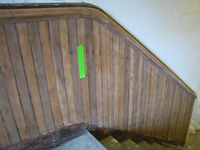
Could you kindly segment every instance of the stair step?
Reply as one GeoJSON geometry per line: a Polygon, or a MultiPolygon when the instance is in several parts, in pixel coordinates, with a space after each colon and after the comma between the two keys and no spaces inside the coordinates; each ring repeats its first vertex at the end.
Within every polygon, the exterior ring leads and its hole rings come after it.
{"type": "Polygon", "coordinates": [[[139,145],[134,142],[130,139],[128,139],[124,141],[120,144],[126,149],[124,150],[144,150],[140,147],[139,146],[139,145]]]}
{"type": "Polygon", "coordinates": [[[154,150],[154,148],[146,142],[144,141],[142,141],[139,143],[138,144],[142,149],[147,150],[154,150]]]}
{"type": "Polygon", "coordinates": [[[122,146],[116,139],[111,136],[108,137],[100,141],[101,144],[108,150],[125,150],[122,146]]]}
{"type": "Polygon", "coordinates": [[[157,143],[155,142],[154,142],[150,145],[156,150],[164,150],[164,147],[163,147],[157,143]]]}

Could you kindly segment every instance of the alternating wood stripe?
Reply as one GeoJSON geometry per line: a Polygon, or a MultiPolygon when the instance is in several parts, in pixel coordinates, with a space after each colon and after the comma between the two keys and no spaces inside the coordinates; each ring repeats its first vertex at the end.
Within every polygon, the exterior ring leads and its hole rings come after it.
{"type": "MultiPolygon", "coordinates": [[[[6,131],[7,130],[11,145],[12,144],[14,144],[20,142],[20,138],[16,125],[15,120],[12,113],[6,91],[3,80],[1,70],[0,71],[0,111],[2,116],[3,122],[6,127],[6,131]]],[[[0,140],[1,139],[3,138],[0,138],[0,140]]],[[[1,143],[1,140],[0,141],[1,143]]]]}
{"type": "Polygon", "coordinates": [[[62,119],[60,107],[58,98],[56,84],[54,70],[52,56],[51,49],[49,32],[48,25],[47,21],[40,21],[39,23],[38,21],[39,32],[41,45],[43,56],[44,63],[46,75],[47,81],[47,85],[48,87],[51,104],[54,120],[55,126],[57,127],[63,124],[62,119]]]}
{"type": "Polygon", "coordinates": [[[129,88],[129,80],[130,76],[129,78],[130,72],[130,48],[126,43],[125,45],[124,60],[124,105],[123,120],[123,128],[124,130],[128,130],[128,122],[129,112],[128,114],[129,110],[129,91],[130,93],[129,88]]]}
{"type": "Polygon", "coordinates": [[[1,116],[1,112],[0,114],[0,147],[3,148],[11,144],[10,143],[5,127],[4,126],[4,124],[1,116]]]}
{"type": "Polygon", "coordinates": [[[31,138],[30,137],[24,114],[23,113],[16,85],[16,83],[12,66],[10,60],[10,58],[4,32],[2,25],[0,27],[0,43],[1,47],[0,52],[1,53],[0,58],[0,64],[3,78],[8,96],[11,106],[14,117],[20,134],[21,140],[25,140],[29,138],[31,138]]]}
{"type": "Polygon", "coordinates": [[[132,121],[133,107],[133,103],[134,89],[133,91],[134,83],[134,62],[135,56],[135,52],[131,47],[130,52],[130,72],[129,87],[129,102],[128,107],[129,105],[128,110],[128,131],[131,131],[132,129],[132,124],[133,126],[132,121]]]}
{"type": "Polygon", "coordinates": [[[92,20],[88,19],[85,20],[86,32],[86,47],[88,62],[87,60],[88,72],[88,77],[90,90],[89,91],[91,114],[91,123],[97,125],[97,110],[96,93],[96,89],[95,72],[95,63],[94,65],[95,60],[94,56],[93,33],[93,27],[92,20]]]}
{"type": "Polygon", "coordinates": [[[43,110],[38,88],[35,71],[33,62],[31,50],[29,38],[28,32],[27,28],[26,23],[17,23],[16,25],[19,41],[19,43],[22,55],[24,67],[26,75],[28,85],[32,102],[35,114],[36,120],[38,127],[39,132],[41,133],[46,131],[46,127],[43,110]]]}
{"type": "Polygon", "coordinates": [[[85,122],[90,123],[91,123],[90,105],[89,91],[88,80],[87,61],[87,55],[86,44],[85,35],[86,37],[85,32],[86,28],[85,24],[84,19],[77,19],[77,33],[78,41],[78,45],[83,45],[84,47],[84,55],[85,65],[85,69],[86,77],[81,79],[82,92],[83,96],[83,102],[84,110],[85,122]]]}
{"type": "Polygon", "coordinates": [[[108,127],[109,119],[108,121],[109,117],[108,119],[109,114],[108,99],[108,83],[107,66],[107,41],[106,43],[107,39],[107,35],[106,28],[102,25],[100,25],[100,35],[101,41],[100,39],[101,43],[100,42],[101,50],[101,60],[102,66],[101,64],[102,70],[101,68],[102,72],[102,96],[103,100],[102,98],[103,106],[103,121],[104,127],[108,127]]]}
{"type": "Polygon", "coordinates": [[[136,132],[139,132],[139,126],[141,125],[140,122],[141,117],[140,119],[141,113],[140,115],[141,110],[141,106],[142,92],[144,87],[143,86],[143,70],[144,60],[142,56],[140,54],[139,63],[139,72],[138,87],[138,94],[137,105],[137,109],[136,122],[135,120],[136,124],[136,132]]]}
{"type": "Polygon", "coordinates": [[[124,59],[125,47],[125,42],[124,44],[123,40],[120,39],[119,54],[119,65],[120,69],[119,76],[119,129],[122,130],[123,130],[124,122],[123,124],[124,118],[123,120],[124,112],[124,61],[125,63],[124,59]]]}
{"type": "Polygon", "coordinates": [[[114,87],[113,82],[113,76],[114,78],[113,74],[114,72],[113,63],[113,35],[110,30],[107,30],[107,57],[108,65],[107,63],[108,69],[108,92],[109,108],[109,126],[110,128],[114,128],[114,96],[113,85],[114,87]]]}
{"type": "Polygon", "coordinates": [[[119,128],[119,108],[120,110],[119,103],[119,95],[120,97],[119,92],[120,92],[119,89],[119,85],[120,81],[119,79],[120,71],[119,54],[119,38],[115,35],[113,35],[113,43],[114,55],[113,53],[114,57],[114,75],[113,73],[114,77],[113,76],[114,80],[114,94],[113,92],[114,98],[114,128],[117,129],[119,128]]]}
{"type": "Polygon", "coordinates": [[[75,103],[74,92],[72,77],[71,66],[70,54],[69,45],[68,34],[68,30],[67,21],[65,20],[59,20],[59,26],[60,40],[63,64],[65,80],[65,83],[67,91],[68,102],[70,117],[71,122],[77,122],[76,113],[75,103]]]}
{"type": "Polygon", "coordinates": [[[84,122],[84,112],[82,96],[81,83],[80,79],[79,78],[78,62],[77,51],[77,45],[78,47],[77,38],[77,26],[76,19],[69,19],[68,22],[69,40],[70,54],[71,60],[71,64],[73,83],[75,98],[76,109],[77,119],[78,122],[84,122]]]}
{"type": "Polygon", "coordinates": [[[42,52],[40,42],[38,27],[37,22],[31,22],[29,23],[28,24],[29,34],[31,45],[33,57],[35,68],[35,72],[36,70],[38,84],[41,97],[44,113],[47,129],[47,130],[55,128],[54,127],[54,122],[53,117],[50,100],[48,91],[46,77],[42,55],[42,52]]]}
{"type": "Polygon", "coordinates": [[[5,27],[6,35],[11,58],[12,65],[16,80],[19,94],[21,102],[25,117],[28,127],[31,137],[38,135],[38,128],[37,126],[33,108],[32,105],[30,97],[27,83],[25,75],[24,68],[21,56],[20,48],[19,47],[17,34],[15,26],[15,24],[6,24],[5,27]]]}
{"type": "Polygon", "coordinates": [[[97,109],[97,116],[98,126],[102,127],[103,125],[103,109],[102,105],[103,107],[102,100],[102,82],[101,78],[102,80],[101,69],[101,56],[100,39],[100,26],[98,22],[94,21],[93,22],[93,31],[94,43],[94,47],[95,63],[95,67],[96,83],[96,93],[97,109]]]}
{"type": "Polygon", "coordinates": [[[59,33],[58,22],[57,20],[51,20],[50,22],[49,20],[49,25],[50,37],[51,45],[53,60],[55,74],[57,87],[57,91],[59,99],[61,111],[63,122],[65,124],[69,123],[70,121],[69,116],[69,112],[67,98],[66,89],[65,87],[64,74],[62,62],[62,58],[61,54],[60,45],[59,33]]]}

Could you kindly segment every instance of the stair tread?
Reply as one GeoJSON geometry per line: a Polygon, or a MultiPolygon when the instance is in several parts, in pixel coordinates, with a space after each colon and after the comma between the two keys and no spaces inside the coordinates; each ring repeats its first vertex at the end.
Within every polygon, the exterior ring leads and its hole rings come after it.
{"type": "Polygon", "coordinates": [[[155,142],[154,142],[150,145],[156,150],[164,150],[164,147],[163,147],[157,143],[155,142]]]}
{"type": "Polygon", "coordinates": [[[110,136],[106,138],[105,138],[99,142],[108,150],[114,150],[112,149],[119,150],[126,150],[122,147],[121,143],[119,143],[116,139],[111,136],[110,136]]]}
{"type": "Polygon", "coordinates": [[[146,142],[144,141],[142,141],[139,143],[138,144],[142,149],[147,150],[154,150],[153,147],[146,142]]]}
{"type": "Polygon", "coordinates": [[[124,141],[120,144],[126,149],[124,150],[144,150],[140,147],[139,146],[139,145],[135,143],[135,142],[130,139],[128,139],[124,141]]]}

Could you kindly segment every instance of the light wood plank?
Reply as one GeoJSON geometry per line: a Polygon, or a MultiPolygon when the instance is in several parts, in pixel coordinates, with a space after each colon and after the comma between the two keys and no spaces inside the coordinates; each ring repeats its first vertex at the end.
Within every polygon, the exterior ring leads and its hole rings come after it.
{"type": "Polygon", "coordinates": [[[107,63],[108,69],[108,93],[109,109],[109,128],[114,128],[114,93],[113,89],[114,85],[113,78],[114,77],[113,74],[114,69],[113,66],[113,35],[110,30],[107,30],[107,57],[108,65],[107,63]]]}
{"type": "Polygon", "coordinates": [[[119,38],[115,35],[113,35],[113,41],[114,57],[114,75],[113,73],[114,79],[114,127],[115,129],[119,129],[119,98],[120,94],[118,93],[120,93],[119,89],[120,79],[119,81],[120,70],[119,53],[119,38]]]}
{"type": "Polygon", "coordinates": [[[17,34],[15,26],[15,24],[6,24],[5,26],[4,24],[7,39],[9,51],[10,52],[11,60],[15,77],[20,98],[21,103],[24,113],[27,124],[31,137],[33,137],[39,134],[38,129],[32,104],[27,83],[25,74],[19,46],[17,34]]]}
{"type": "Polygon", "coordinates": [[[63,124],[62,119],[61,113],[58,96],[57,92],[55,76],[54,71],[52,56],[51,50],[50,39],[49,30],[47,21],[40,21],[39,23],[38,21],[39,32],[41,45],[43,57],[45,69],[47,81],[47,84],[50,98],[51,104],[54,120],[55,126],[57,127],[63,124]]]}
{"type": "Polygon", "coordinates": [[[129,101],[128,116],[128,131],[131,131],[132,129],[132,115],[134,110],[133,109],[133,103],[134,89],[133,91],[134,85],[134,67],[135,67],[134,63],[135,57],[135,53],[134,49],[130,48],[130,72],[129,87],[129,101]]]}
{"type": "Polygon", "coordinates": [[[119,129],[122,130],[123,130],[123,124],[124,118],[123,120],[124,110],[124,61],[125,63],[124,59],[125,47],[125,42],[124,44],[123,40],[120,39],[119,44],[120,44],[119,47],[119,70],[120,68],[119,77],[119,107],[118,105],[119,109],[119,129]]]}
{"type": "Polygon", "coordinates": [[[10,145],[10,141],[9,140],[8,135],[4,126],[4,123],[2,119],[1,112],[0,114],[0,148],[3,148],[9,145],[10,145]]]}
{"type": "Polygon", "coordinates": [[[2,76],[1,69],[0,71],[0,110],[2,117],[3,120],[7,130],[10,141],[11,144],[15,144],[20,142],[20,138],[19,133],[17,129],[17,128],[14,117],[13,118],[12,110],[11,110],[9,101],[7,95],[5,87],[2,76]]]}
{"type": "Polygon", "coordinates": [[[130,76],[129,78],[130,70],[130,48],[126,43],[125,46],[124,61],[124,105],[123,120],[123,128],[124,130],[128,130],[128,115],[129,115],[128,113],[129,109],[128,111],[129,107],[129,80],[130,76]]]}
{"type": "Polygon", "coordinates": [[[28,24],[29,34],[32,51],[35,68],[36,73],[37,75],[37,79],[40,93],[43,107],[45,119],[47,130],[53,129],[54,127],[54,122],[53,117],[50,100],[47,85],[46,76],[43,59],[42,56],[42,52],[40,42],[38,27],[37,22],[31,22],[29,23],[28,24]]]}
{"type": "Polygon", "coordinates": [[[100,26],[98,22],[97,21],[93,21],[93,31],[94,43],[94,47],[95,63],[95,67],[96,83],[96,92],[97,108],[97,116],[98,126],[101,127],[103,126],[103,112],[102,95],[102,77],[101,72],[102,74],[101,69],[101,57],[102,53],[101,55],[100,38],[100,26]]]}
{"type": "Polygon", "coordinates": [[[31,98],[35,114],[36,120],[38,127],[39,133],[45,132],[46,130],[46,126],[44,116],[43,109],[39,93],[39,91],[36,76],[33,62],[31,50],[29,38],[28,31],[26,23],[17,23],[16,26],[18,36],[19,40],[19,43],[22,55],[24,67],[26,75],[28,85],[31,98]]]}
{"type": "MultiPolygon", "coordinates": [[[[85,69],[86,77],[81,79],[82,92],[83,96],[83,100],[84,112],[85,122],[87,123],[91,123],[90,106],[89,88],[88,83],[88,79],[87,62],[87,55],[85,35],[86,34],[85,31],[85,25],[86,27],[84,20],[85,19],[77,19],[77,29],[78,41],[78,45],[83,45],[84,47],[84,55],[85,65],[85,69]]],[[[87,42],[89,42],[88,40],[87,42]]]]}
{"type": "Polygon", "coordinates": [[[77,25],[76,19],[68,19],[69,43],[70,50],[71,64],[73,83],[75,98],[76,109],[77,119],[78,122],[84,122],[84,112],[82,96],[81,82],[79,76],[78,64],[77,49],[77,29],[76,25],[77,25]]]}
{"type": "Polygon", "coordinates": [[[64,75],[62,59],[60,45],[59,30],[58,21],[56,20],[51,20],[50,22],[49,20],[49,25],[50,37],[51,45],[53,60],[55,74],[57,87],[57,91],[59,99],[61,111],[63,122],[65,124],[69,123],[70,122],[69,115],[68,103],[66,90],[65,86],[64,75]]]}
{"type": "Polygon", "coordinates": [[[100,35],[101,41],[100,39],[101,43],[100,42],[101,50],[101,57],[102,55],[101,59],[102,78],[102,96],[103,100],[102,98],[103,108],[103,123],[104,127],[108,127],[109,120],[108,119],[109,113],[108,108],[109,110],[108,106],[109,102],[108,104],[108,84],[107,67],[107,41],[106,43],[107,39],[107,33],[106,28],[102,25],[100,25],[100,35]]]}
{"type": "Polygon", "coordinates": [[[19,131],[20,135],[22,141],[27,139],[30,138],[30,137],[24,114],[23,113],[18,93],[15,79],[13,70],[12,65],[10,61],[10,58],[7,45],[6,43],[5,34],[2,25],[0,27],[0,43],[1,47],[0,52],[1,53],[0,58],[0,64],[3,78],[6,89],[11,106],[14,117],[19,131]]]}
{"type": "Polygon", "coordinates": [[[92,20],[88,19],[85,19],[86,33],[86,47],[88,62],[87,60],[88,72],[88,77],[90,90],[89,93],[91,109],[91,123],[97,125],[97,109],[96,94],[95,87],[96,89],[95,74],[95,66],[94,53],[93,36],[93,29],[92,20]]]}
{"type": "Polygon", "coordinates": [[[71,122],[77,122],[76,113],[75,102],[74,93],[73,82],[72,78],[70,54],[69,45],[68,34],[68,30],[67,21],[65,20],[59,20],[59,26],[60,36],[61,48],[63,63],[64,69],[65,81],[65,85],[67,89],[68,104],[69,108],[70,118],[71,122]]]}

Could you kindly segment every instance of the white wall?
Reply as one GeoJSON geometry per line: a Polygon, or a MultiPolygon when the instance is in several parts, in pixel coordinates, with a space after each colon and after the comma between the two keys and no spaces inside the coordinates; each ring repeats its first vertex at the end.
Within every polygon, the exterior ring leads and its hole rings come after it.
{"type": "MultiPolygon", "coordinates": [[[[157,0],[83,0],[83,2],[89,3],[93,4],[101,8],[105,11],[124,27],[141,42],[148,48],[181,78],[185,82],[196,92],[198,92],[200,88],[200,20],[200,0],[167,0],[163,1],[157,0]]],[[[35,3],[42,2],[40,3],[50,2],[54,3],[65,2],[82,2],[81,0],[0,0],[0,3],[35,3]]]]}

